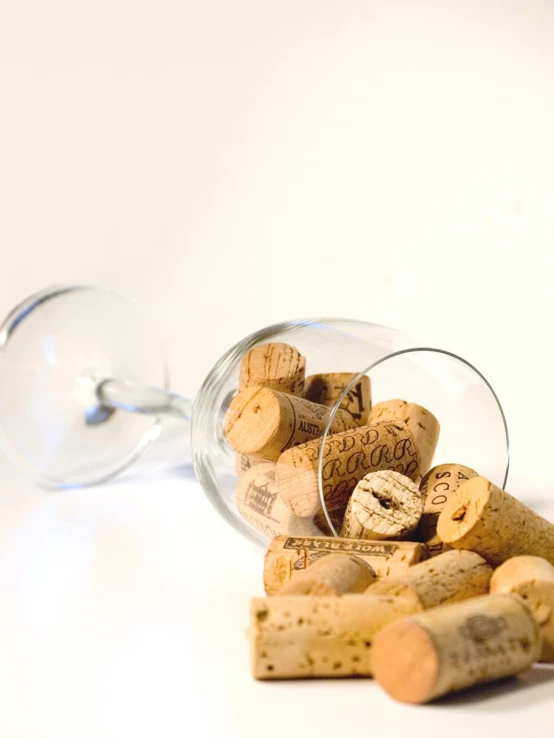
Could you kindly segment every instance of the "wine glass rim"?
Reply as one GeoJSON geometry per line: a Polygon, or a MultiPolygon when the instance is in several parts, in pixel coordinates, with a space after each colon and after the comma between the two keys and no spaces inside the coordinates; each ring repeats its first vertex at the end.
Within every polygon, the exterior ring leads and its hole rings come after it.
{"type": "Polygon", "coordinates": [[[342,403],[352,388],[367,374],[381,364],[399,356],[417,353],[433,353],[451,357],[467,366],[481,378],[491,393],[499,409],[505,433],[507,462],[502,486],[504,490],[508,478],[510,465],[510,440],[507,420],[501,403],[491,384],[480,370],[475,367],[470,361],[453,352],[435,347],[421,346],[423,347],[411,347],[395,351],[374,361],[354,377],[335,402],[328,415],[325,429],[322,436],[318,458],[318,488],[321,506],[326,522],[333,536],[338,537],[339,535],[332,521],[326,505],[323,487],[323,457],[327,438],[330,433],[331,425],[342,403]]]}

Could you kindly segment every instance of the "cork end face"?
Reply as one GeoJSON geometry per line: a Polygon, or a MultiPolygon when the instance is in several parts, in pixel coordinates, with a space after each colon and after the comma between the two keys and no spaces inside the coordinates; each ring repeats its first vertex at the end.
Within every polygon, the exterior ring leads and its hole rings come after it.
{"type": "Polygon", "coordinates": [[[483,510],[489,499],[493,484],[482,477],[474,477],[461,485],[447,501],[439,517],[437,525],[437,533],[442,542],[455,547],[457,542],[465,537],[479,521],[483,510]]]}
{"type": "Polygon", "coordinates": [[[426,631],[409,618],[405,618],[386,626],[377,636],[374,643],[371,660],[372,669],[375,679],[392,698],[398,701],[413,704],[420,704],[430,701],[439,676],[439,659],[435,646],[426,631]]]}
{"type": "MultiPolygon", "coordinates": [[[[281,409],[277,396],[272,390],[262,387],[251,387],[240,392],[232,401],[226,416],[224,430],[227,439],[236,452],[248,455],[256,455],[269,446],[272,438],[279,430],[281,423],[281,409]]],[[[272,460],[277,460],[278,454],[272,454],[272,460]]]]}

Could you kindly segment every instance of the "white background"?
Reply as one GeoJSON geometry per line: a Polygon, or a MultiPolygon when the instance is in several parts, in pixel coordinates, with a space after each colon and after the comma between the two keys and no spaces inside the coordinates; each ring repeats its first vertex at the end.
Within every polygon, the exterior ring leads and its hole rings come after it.
{"type": "MultiPolygon", "coordinates": [[[[192,396],[219,354],[247,333],[278,320],[319,315],[343,315],[399,327],[429,343],[460,352],[488,376],[506,408],[513,441],[512,490],[545,507],[552,492],[552,350],[554,206],[554,5],[547,1],[367,1],[163,0],[26,0],[16,3],[0,3],[0,311],[5,312],[28,293],[51,283],[78,281],[109,286],[139,300],[155,317],[168,352],[174,388],[192,396]]],[[[537,720],[553,692],[552,679],[512,694],[491,692],[487,700],[417,710],[393,706],[370,682],[253,685],[248,673],[244,635],[248,596],[260,593],[261,558],[214,515],[193,480],[116,484],[74,496],[47,496],[3,467],[0,555],[0,734],[7,738],[216,735],[225,736],[339,735],[347,731],[423,735],[430,720],[451,735],[519,734],[537,720]]]]}

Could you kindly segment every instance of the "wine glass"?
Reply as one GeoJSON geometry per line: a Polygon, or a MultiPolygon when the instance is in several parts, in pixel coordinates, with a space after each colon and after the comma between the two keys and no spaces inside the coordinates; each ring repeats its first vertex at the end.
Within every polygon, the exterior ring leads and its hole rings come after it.
{"type": "MultiPolygon", "coordinates": [[[[150,319],[131,301],[111,291],[81,285],[51,287],[24,300],[8,316],[0,329],[0,447],[12,461],[46,488],[63,489],[102,483],[128,467],[159,434],[163,420],[170,416],[181,419],[183,460],[191,451],[195,472],[205,493],[219,513],[243,535],[264,544],[267,537],[240,516],[235,500],[237,482],[236,455],[223,434],[225,412],[238,389],[241,358],[253,347],[265,343],[284,342],[296,346],[306,358],[309,373],[350,372],[354,377],[370,376],[375,402],[399,396],[426,406],[441,419],[442,432],[434,463],[460,461],[503,487],[508,475],[509,443],[504,412],[489,382],[467,360],[443,350],[421,347],[402,332],[372,323],[330,318],[293,321],[271,326],[247,337],[227,351],[208,374],[194,402],[170,390],[166,363],[150,319]]],[[[325,438],[341,402],[357,381],[355,377],[340,398],[327,412],[325,438]]]]}

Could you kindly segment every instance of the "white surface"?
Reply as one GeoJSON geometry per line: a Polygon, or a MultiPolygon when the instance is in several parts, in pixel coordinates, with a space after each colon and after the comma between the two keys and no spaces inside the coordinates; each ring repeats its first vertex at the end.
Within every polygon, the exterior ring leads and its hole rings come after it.
{"type": "MultiPolygon", "coordinates": [[[[506,408],[514,446],[511,488],[544,513],[552,497],[552,340],[554,241],[554,95],[554,5],[541,0],[472,2],[303,0],[299,2],[158,0],[25,0],[0,7],[0,63],[2,67],[0,133],[0,313],[45,284],[77,280],[111,287],[136,298],[153,313],[168,347],[174,387],[191,395],[219,355],[244,334],[278,320],[315,315],[344,315],[392,325],[464,355],[488,376],[506,408]]],[[[78,494],[46,495],[2,469],[0,520],[0,624],[0,735],[12,738],[215,735],[248,736],[379,734],[519,735],[526,730],[546,734],[553,680],[486,699],[417,710],[392,705],[371,682],[254,685],[248,674],[244,635],[248,597],[260,590],[261,559],[216,517],[193,481],[122,483],[78,494]]]]}

